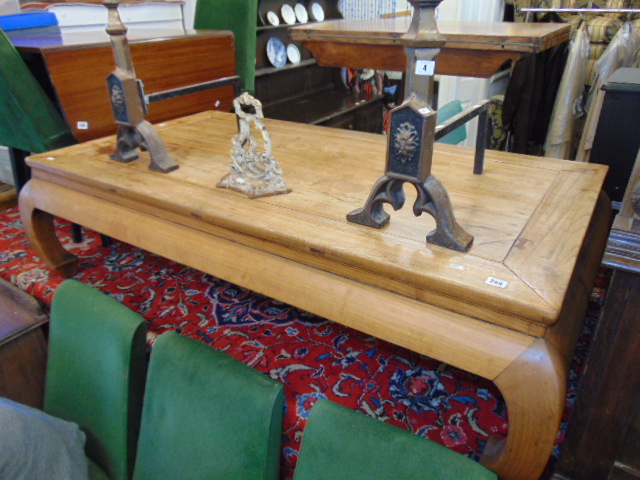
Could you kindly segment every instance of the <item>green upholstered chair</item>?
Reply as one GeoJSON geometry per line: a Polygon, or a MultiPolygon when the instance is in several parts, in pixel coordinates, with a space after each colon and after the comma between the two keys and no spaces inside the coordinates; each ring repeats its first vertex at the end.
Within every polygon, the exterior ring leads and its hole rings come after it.
{"type": "MultiPolygon", "coordinates": [[[[453,100],[437,110],[437,122],[440,124],[446,121],[464,110],[460,100],[453,100]]],[[[466,125],[461,126],[438,141],[440,143],[456,145],[466,140],[467,134],[466,125]]]]}
{"type": "Polygon", "coordinates": [[[235,359],[195,340],[183,337],[174,332],[166,332],[157,339],[151,354],[134,476],[135,480],[217,479],[224,480],[246,480],[277,479],[279,472],[283,407],[283,386],[235,359]]]}
{"type": "Polygon", "coordinates": [[[89,459],[91,479],[125,480],[131,478],[139,429],[147,361],[146,330],[144,319],[114,299],[76,280],[67,280],[61,284],[54,295],[50,318],[49,355],[46,378],[45,411],[54,416],[77,423],[87,436],[85,451],[89,459]]]}
{"type": "Polygon", "coordinates": [[[234,43],[236,58],[236,72],[242,79],[245,90],[254,93],[256,51],[257,13],[257,0],[197,0],[194,22],[194,28],[199,29],[230,30],[234,33],[234,43]]]}
{"type": "Polygon", "coordinates": [[[293,480],[333,480],[337,479],[354,480],[413,480],[417,479],[440,480],[497,480],[497,475],[474,461],[445,447],[383,422],[326,400],[320,400],[313,407],[305,429],[300,453],[293,480]]]}
{"type": "Polygon", "coordinates": [[[11,148],[16,188],[21,187],[29,177],[25,172],[24,159],[27,152],[39,153],[68,146],[77,143],[66,122],[32,74],[13,45],[0,28],[0,145],[11,148]]]}

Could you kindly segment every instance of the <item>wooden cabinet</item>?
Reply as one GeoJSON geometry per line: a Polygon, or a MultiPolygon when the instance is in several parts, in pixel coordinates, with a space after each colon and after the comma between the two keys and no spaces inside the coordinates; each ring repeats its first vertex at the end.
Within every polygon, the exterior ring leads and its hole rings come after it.
{"type": "MultiPolygon", "coordinates": [[[[80,142],[115,134],[117,130],[106,88],[106,77],[114,68],[113,53],[108,35],[104,31],[68,33],[64,35],[24,36],[12,39],[21,55],[44,89],[58,105],[75,137],[80,142]]],[[[141,29],[128,34],[132,56],[138,78],[144,83],[147,94],[185,86],[229,76],[235,73],[233,54],[233,37],[229,31],[198,31],[141,29]]],[[[219,88],[190,94],[151,104],[146,119],[152,123],[157,123],[209,109],[231,111],[233,98],[233,86],[219,88]]]]}
{"type": "MultiPolygon", "coordinates": [[[[295,12],[296,7],[305,9],[310,23],[315,21],[313,17],[313,5],[317,3],[322,10],[325,20],[341,18],[337,0],[259,0],[257,8],[257,19],[255,96],[263,103],[265,116],[269,118],[377,133],[381,133],[383,125],[383,98],[377,94],[367,99],[362,95],[350,92],[342,80],[339,68],[318,67],[312,54],[302,46],[302,42],[291,42],[288,29],[291,25],[285,21],[287,5],[295,12]],[[288,58],[285,66],[275,67],[270,61],[267,52],[267,44],[271,38],[276,38],[286,47],[292,43],[300,53],[300,63],[294,63],[288,58]],[[269,16],[273,19],[275,14],[279,23],[276,27],[270,23],[269,16]]],[[[297,19],[295,25],[301,25],[297,19]]]]}
{"type": "Polygon", "coordinates": [[[48,322],[48,318],[41,309],[38,303],[29,295],[10,283],[0,279],[0,397],[6,397],[18,402],[37,408],[42,408],[43,404],[47,349],[46,342],[42,327],[48,322]]]}
{"type": "Polygon", "coordinates": [[[634,134],[640,121],[640,68],[621,68],[612,75],[602,88],[605,92],[604,100],[591,151],[590,162],[608,165],[610,169],[604,185],[604,190],[614,202],[621,202],[633,168],[635,158],[640,147],[640,136],[634,134]]]}

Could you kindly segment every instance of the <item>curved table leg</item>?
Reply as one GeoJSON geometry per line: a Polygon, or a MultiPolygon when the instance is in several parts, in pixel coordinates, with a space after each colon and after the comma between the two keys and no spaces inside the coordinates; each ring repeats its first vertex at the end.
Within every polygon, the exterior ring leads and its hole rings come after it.
{"type": "Polygon", "coordinates": [[[78,268],[78,264],[77,257],[66,250],[60,243],[55,232],[53,215],[34,207],[34,196],[38,194],[32,190],[30,180],[21,190],[19,197],[19,206],[22,223],[35,251],[45,262],[49,267],[56,270],[63,276],[67,278],[74,276],[77,272],[78,268]]]}
{"type": "Polygon", "coordinates": [[[494,381],[501,391],[506,402],[509,418],[509,436],[503,440],[490,440],[481,459],[481,463],[495,472],[503,479],[514,480],[537,480],[543,472],[553,448],[565,403],[566,387],[566,371],[561,354],[555,347],[543,339],[538,339],[503,372],[494,381]]]}

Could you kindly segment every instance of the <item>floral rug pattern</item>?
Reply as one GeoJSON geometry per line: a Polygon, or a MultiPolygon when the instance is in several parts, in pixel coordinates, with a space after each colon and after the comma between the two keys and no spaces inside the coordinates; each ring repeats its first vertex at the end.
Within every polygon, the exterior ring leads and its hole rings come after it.
{"type": "MultiPolygon", "coordinates": [[[[142,315],[147,320],[149,345],[164,331],[173,330],[223,351],[285,385],[285,406],[281,478],[288,479],[292,477],[307,417],[316,399],[326,398],[444,445],[477,460],[490,436],[505,437],[509,428],[507,413],[498,389],[489,381],[332,322],[118,241],[104,248],[97,233],[84,231],[82,243],[73,244],[68,222],[58,221],[57,228],[61,242],[80,259],[79,273],[75,278],[112,296],[142,315]]],[[[22,288],[48,307],[62,278],[43,264],[33,251],[20,223],[17,208],[0,213],[0,276],[22,288]]],[[[572,404],[591,329],[597,316],[597,302],[593,303],[574,361],[568,395],[568,412],[572,404]]],[[[564,435],[562,430],[557,438],[559,446],[564,435]]]]}

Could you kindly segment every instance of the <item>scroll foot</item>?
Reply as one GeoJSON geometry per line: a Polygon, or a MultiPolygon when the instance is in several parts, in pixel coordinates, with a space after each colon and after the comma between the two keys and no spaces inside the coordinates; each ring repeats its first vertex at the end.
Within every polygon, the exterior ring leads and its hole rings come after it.
{"type": "Polygon", "coordinates": [[[427,242],[465,253],[470,248],[474,237],[464,230],[456,221],[447,191],[438,178],[429,174],[423,184],[414,183],[418,193],[418,196],[413,209],[416,216],[420,216],[423,211],[433,216],[436,221],[437,228],[427,235],[427,242]]]}
{"type": "Polygon", "coordinates": [[[506,440],[491,439],[485,450],[481,463],[498,474],[501,479],[512,480],[537,480],[543,472],[552,451],[560,423],[565,402],[566,386],[566,371],[562,355],[554,346],[542,339],[536,339],[531,346],[494,380],[501,391],[506,402],[509,418],[509,432],[506,440]]]}
{"type": "Polygon", "coordinates": [[[19,204],[21,219],[28,237],[35,251],[44,261],[49,267],[57,271],[65,278],[73,277],[77,273],[78,267],[78,262],[77,257],[66,250],[60,243],[56,235],[54,224],[54,217],[50,214],[34,207],[33,196],[38,194],[31,189],[31,180],[22,188],[19,198],[19,204]]]}

